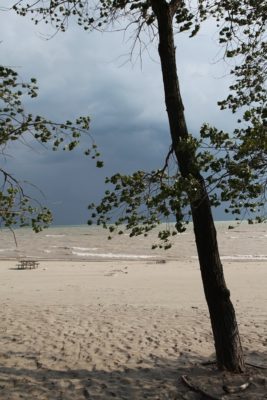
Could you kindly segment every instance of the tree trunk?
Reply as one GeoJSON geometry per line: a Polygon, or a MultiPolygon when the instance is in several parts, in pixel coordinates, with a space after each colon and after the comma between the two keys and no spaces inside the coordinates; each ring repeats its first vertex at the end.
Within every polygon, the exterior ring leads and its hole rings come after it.
{"type": "Polygon", "coordinates": [[[216,350],[217,364],[219,368],[238,373],[245,371],[245,366],[238,328],[234,308],[230,299],[230,294],[225,282],[222,265],[220,259],[215,228],[209,199],[204,180],[195,162],[195,155],[186,144],[189,138],[184,113],[184,109],[180,92],[176,66],[175,50],[172,24],[173,18],[172,2],[168,3],[164,0],[151,0],[153,10],[157,18],[159,34],[159,52],[163,77],[165,97],[173,148],[181,174],[184,178],[191,176],[198,182],[199,188],[197,198],[191,199],[190,203],[193,220],[194,230],[202,278],[206,300],[208,305],[216,350]]]}

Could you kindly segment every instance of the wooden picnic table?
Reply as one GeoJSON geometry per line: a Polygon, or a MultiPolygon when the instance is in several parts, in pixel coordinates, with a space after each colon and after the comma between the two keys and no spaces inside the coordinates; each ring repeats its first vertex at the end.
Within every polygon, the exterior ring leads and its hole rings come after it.
{"type": "Polygon", "coordinates": [[[40,263],[34,260],[20,260],[18,264],[17,265],[18,269],[34,269],[38,268],[39,264],[40,263]]]}

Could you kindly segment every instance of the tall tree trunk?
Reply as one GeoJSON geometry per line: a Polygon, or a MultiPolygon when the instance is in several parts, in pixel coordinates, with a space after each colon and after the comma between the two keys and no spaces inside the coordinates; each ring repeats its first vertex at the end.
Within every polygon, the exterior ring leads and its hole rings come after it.
{"type": "Polygon", "coordinates": [[[219,368],[238,373],[245,371],[245,366],[238,328],[234,308],[230,299],[230,294],[225,282],[222,265],[220,259],[215,228],[209,199],[204,180],[195,162],[195,155],[186,144],[189,139],[184,113],[184,109],[180,92],[176,66],[176,62],[173,29],[173,8],[174,1],[168,3],[164,0],[151,0],[152,7],[158,21],[159,37],[159,49],[163,78],[166,104],[173,147],[181,173],[183,177],[193,176],[198,183],[199,188],[197,197],[190,201],[193,220],[194,230],[202,278],[206,300],[208,305],[216,350],[217,364],[219,368]]]}

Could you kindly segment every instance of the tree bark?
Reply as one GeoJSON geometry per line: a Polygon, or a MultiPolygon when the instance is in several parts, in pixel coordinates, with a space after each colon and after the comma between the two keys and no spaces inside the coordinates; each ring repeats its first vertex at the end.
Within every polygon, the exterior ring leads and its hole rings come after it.
{"type": "Polygon", "coordinates": [[[190,138],[188,132],[184,112],[184,108],[180,92],[176,66],[176,61],[173,30],[173,2],[168,3],[164,0],[151,0],[152,7],[158,21],[159,41],[159,50],[164,86],[165,100],[168,116],[173,148],[179,167],[182,176],[186,178],[190,176],[194,178],[198,184],[198,192],[197,197],[190,200],[194,229],[195,238],[206,300],[208,305],[213,332],[218,368],[238,373],[245,371],[245,366],[242,348],[234,308],[230,299],[230,293],[225,282],[222,265],[220,260],[215,227],[211,210],[210,202],[203,177],[202,177],[195,161],[195,155],[186,144],[190,138]]]}

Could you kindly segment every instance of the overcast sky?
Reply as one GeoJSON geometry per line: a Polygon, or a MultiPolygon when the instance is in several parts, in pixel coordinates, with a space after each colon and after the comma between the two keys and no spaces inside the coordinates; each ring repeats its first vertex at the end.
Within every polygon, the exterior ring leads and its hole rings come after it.
{"type": "MultiPolygon", "coordinates": [[[[43,35],[49,33],[44,25],[34,26],[28,19],[16,16],[12,13],[0,12],[1,61],[3,65],[14,67],[25,81],[33,76],[38,79],[39,97],[33,101],[27,100],[27,109],[57,121],[75,118],[80,115],[91,115],[91,133],[99,147],[106,166],[100,170],[95,168],[93,162],[87,157],[83,156],[83,149],[89,145],[86,143],[72,153],[51,152],[40,147],[34,149],[16,145],[9,149],[10,156],[6,159],[4,167],[22,180],[28,181],[39,187],[45,194],[43,201],[53,211],[55,224],[75,224],[86,223],[88,217],[87,206],[90,202],[98,200],[104,191],[104,177],[117,172],[129,172],[139,169],[150,169],[162,167],[170,143],[170,139],[164,101],[161,74],[156,44],[150,46],[150,56],[144,52],[142,59],[142,69],[138,60],[134,63],[129,61],[130,42],[120,33],[89,33],[74,25],[65,33],[59,33],[50,40],[44,40],[43,35]]],[[[202,122],[208,122],[224,129],[232,129],[235,120],[229,112],[221,112],[215,104],[227,94],[229,68],[222,62],[217,62],[221,57],[212,24],[206,24],[196,39],[189,39],[184,35],[176,35],[178,70],[188,126],[191,133],[197,135],[202,122]]],[[[215,217],[219,219],[223,218],[222,212],[216,212],[215,217]]]]}

